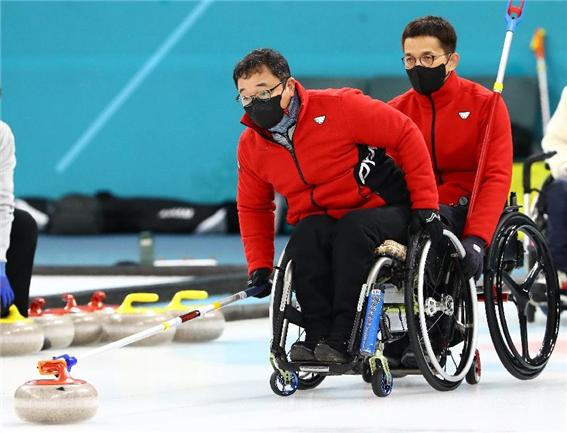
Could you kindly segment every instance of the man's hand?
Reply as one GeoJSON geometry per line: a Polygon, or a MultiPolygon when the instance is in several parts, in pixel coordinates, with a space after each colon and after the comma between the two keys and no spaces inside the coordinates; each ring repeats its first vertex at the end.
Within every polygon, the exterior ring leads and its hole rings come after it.
{"type": "Polygon", "coordinates": [[[410,226],[410,233],[416,233],[422,229],[427,232],[431,240],[432,248],[440,253],[442,251],[444,239],[443,238],[443,226],[438,211],[433,209],[417,209],[412,211],[412,216],[410,226]]]}
{"type": "Polygon", "coordinates": [[[466,252],[465,256],[462,260],[462,267],[464,275],[468,279],[472,277],[477,281],[483,273],[483,263],[486,244],[482,239],[474,236],[466,237],[466,238],[461,242],[466,252]]]}
{"type": "Polygon", "coordinates": [[[272,273],[272,269],[264,268],[260,268],[255,270],[250,274],[248,282],[248,287],[252,287],[254,286],[259,287],[264,286],[263,290],[253,297],[259,298],[263,298],[270,295],[272,286],[272,281],[270,277],[272,273]]]}
{"type": "Polygon", "coordinates": [[[14,300],[14,293],[10,283],[6,275],[6,262],[0,262],[0,308],[2,312],[7,311],[12,304],[14,300]]]}

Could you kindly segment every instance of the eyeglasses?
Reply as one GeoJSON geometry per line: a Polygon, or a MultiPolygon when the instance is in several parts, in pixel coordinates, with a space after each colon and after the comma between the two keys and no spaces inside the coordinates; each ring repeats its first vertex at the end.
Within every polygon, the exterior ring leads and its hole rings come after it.
{"type": "Polygon", "coordinates": [[[262,101],[268,101],[271,97],[272,92],[279,86],[285,83],[285,81],[281,81],[273,87],[269,89],[265,89],[260,91],[254,96],[244,96],[240,94],[236,96],[236,101],[240,103],[245,107],[251,104],[254,99],[262,101]]]}
{"type": "Polygon", "coordinates": [[[401,59],[403,64],[406,69],[410,69],[414,67],[419,59],[420,65],[427,67],[432,66],[436,59],[447,55],[451,55],[453,53],[451,52],[438,55],[428,54],[424,54],[418,58],[411,55],[404,55],[401,59]]]}

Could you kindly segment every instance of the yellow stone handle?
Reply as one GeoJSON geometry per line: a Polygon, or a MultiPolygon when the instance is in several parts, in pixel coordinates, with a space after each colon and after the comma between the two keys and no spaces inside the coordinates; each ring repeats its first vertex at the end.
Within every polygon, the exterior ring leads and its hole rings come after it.
{"type": "Polygon", "coordinates": [[[186,310],[191,307],[182,303],[183,300],[200,300],[208,298],[208,293],[203,290],[184,290],[176,292],[170,303],[166,306],[166,310],[175,311],[186,310]]]}
{"type": "Polygon", "coordinates": [[[135,307],[131,304],[135,302],[151,303],[159,301],[159,296],[155,293],[131,293],[126,296],[121,304],[117,310],[118,313],[138,313],[147,311],[146,308],[135,307]]]}
{"type": "Polygon", "coordinates": [[[30,319],[28,319],[21,315],[16,305],[11,305],[8,311],[8,315],[4,318],[0,318],[0,323],[8,324],[9,323],[14,323],[22,321],[30,321],[30,319]]]}

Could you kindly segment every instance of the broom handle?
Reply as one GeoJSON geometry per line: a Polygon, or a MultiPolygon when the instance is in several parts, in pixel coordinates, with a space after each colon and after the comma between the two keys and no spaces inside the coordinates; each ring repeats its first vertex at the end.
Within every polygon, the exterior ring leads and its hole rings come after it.
{"type": "Polygon", "coordinates": [[[183,323],[204,315],[211,311],[216,310],[233,303],[255,295],[264,290],[264,286],[253,286],[223,299],[205,306],[201,309],[193,310],[149,328],[118,340],[96,348],[78,357],[73,357],[66,354],[53,358],[56,359],[61,358],[66,360],[67,364],[67,369],[70,370],[78,361],[118,348],[120,348],[152,336],[161,332],[167,332],[170,328],[175,328],[183,323]]]}
{"type": "Polygon", "coordinates": [[[518,6],[514,5],[514,0],[510,0],[507,7],[505,16],[507,24],[507,28],[496,80],[493,86],[493,96],[492,96],[488,122],[484,133],[478,168],[475,177],[470,206],[469,206],[467,218],[473,214],[480,185],[486,163],[495,110],[504,87],[503,82],[515,29],[522,17],[525,0],[521,0],[518,6]]]}

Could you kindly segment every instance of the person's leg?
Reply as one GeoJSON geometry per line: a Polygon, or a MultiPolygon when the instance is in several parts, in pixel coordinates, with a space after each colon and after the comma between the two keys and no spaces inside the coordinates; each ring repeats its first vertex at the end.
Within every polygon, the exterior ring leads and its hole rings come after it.
{"type": "Polygon", "coordinates": [[[546,193],[548,198],[547,202],[548,220],[548,237],[550,248],[554,263],[559,272],[567,273],[567,179],[556,179],[548,185],[546,193]]]}
{"type": "Polygon", "coordinates": [[[29,299],[29,290],[38,233],[37,225],[35,221],[27,212],[16,209],[14,213],[14,219],[12,225],[10,239],[10,246],[7,252],[7,260],[6,273],[9,280],[14,291],[15,297],[14,303],[21,314],[27,317],[28,313],[29,299]]]}
{"type": "Polygon", "coordinates": [[[451,206],[440,204],[440,214],[443,222],[451,232],[453,232],[457,237],[461,238],[462,234],[464,230],[468,208],[468,206],[464,206],[460,205],[456,206],[451,206]]]}
{"type": "Polygon", "coordinates": [[[391,239],[401,243],[406,243],[410,214],[409,208],[404,206],[385,206],[380,208],[356,210],[346,215],[338,221],[335,227],[335,235],[333,243],[333,272],[334,280],[333,323],[328,340],[328,346],[344,354],[354,321],[358,299],[362,285],[365,281],[374,259],[374,249],[387,239],[391,239]]]}
{"type": "Polygon", "coordinates": [[[286,248],[286,252],[293,261],[293,283],[302,312],[306,333],[306,345],[312,351],[318,341],[328,335],[332,316],[332,302],[333,290],[331,261],[332,241],[333,230],[336,220],[324,215],[315,215],[303,219],[293,230],[286,248]]]}

